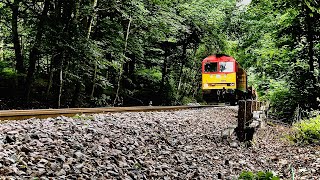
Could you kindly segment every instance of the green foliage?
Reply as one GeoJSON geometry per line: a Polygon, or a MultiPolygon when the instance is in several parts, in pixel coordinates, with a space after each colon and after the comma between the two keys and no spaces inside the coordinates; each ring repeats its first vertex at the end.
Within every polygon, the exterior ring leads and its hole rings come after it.
{"type": "Polygon", "coordinates": [[[320,116],[317,116],[317,117],[302,121],[294,124],[295,133],[292,135],[290,139],[297,143],[302,144],[320,144],[320,116]]]}
{"type": "Polygon", "coordinates": [[[267,95],[264,97],[271,101],[272,112],[279,117],[285,117],[290,118],[295,110],[296,104],[297,103],[294,99],[294,97],[290,88],[286,83],[286,82],[282,80],[278,81],[271,80],[267,95]]]}
{"type": "Polygon", "coordinates": [[[159,91],[162,75],[160,70],[156,69],[157,68],[151,69],[141,68],[136,71],[134,75],[134,79],[136,86],[136,87],[133,91],[125,93],[127,94],[127,98],[131,100],[132,101],[134,101],[140,105],[148,105],[150,101],[156,102],[155,96],[159,91]]]}
{"type": "Polygon", "coordinates": [[[75,119],[87,121],[88,120],[94,120],[94,117],[92,116],[88,116],[83,114],[81,115],[77,114],[75,115],[71,118],[75,119]]]}
{"type": "MultiPolygon", "coordinates": [[[[21,75],[22,77],[26,76],[31,83],[31,100],[43,97],[53,105],[58,103],[65,107],[80,106],[106,106],[115,103],[125,105],[135,105],[148,104],[150,100],[158,104],[181,104],[186,103],[195,98],[199,99],[200,82],[201,78],[200,67],[201,61],[205,56],[235,47],[234,43],[230,45],[226,30],[227,26],[225,22],[229,17],[236,6],[236,1],[231,0],[187,1],[168,0],[164,1],[152,0],[148,1],[138,0],[128,1],[100,0],[95,8],[91,1],[58,1],[50,2],[48,12],[43,14],[46,1],[41,2],[21,0],[19,4],[17,19],[18,23],[16,29],[21,40],[20,48],[25,66],[25,72],[31,72],[34,76],[21,75]],[[31,67],[36,67],[33,73],[31,67]],[[62,82],[60,77],[62,72],[62,82]]],[[[9,1],[0,3],[0,10],[4,15],[0,22],[0,43],[1,48],[0,55],[0,73],[4,76],[16,76],[16,45],[12,38],[15,30],[11,25],[13,12],[9,1]],[[3,61],[8,62],[2,66],[3,61]]],[[[19,82],[18,86],[23,89],[24,82],[19,82]]]]}
{"type": "Polygon", "coordinates": [[[93,103],[94,106],[97,107],[104,107],[108,106],[108,101],[109,103],[111,99],[110,96],[105,95],[107,94],[102,94],[101,97],[95,97],[92,99],[93,103]]]}
{"type": "Polygon", "coordinates": [[[182,101],[181,102],[182,105],[186,105],[190,103],[193,103],[198,102],[196,100],[190,97],[183,97],[182,101]]]}
{"type": "Polygon", "coordinates": [[[260,171],[255,174],[253,172],[247,171],[245,171],[241,173],[239,177],[239,180],[280,180],[280,178],[276,176],[271,172],[264,172],[260,171]]]}
{"type": "Polygon", "coordinates": [[[319,32],[320,23],[319,19],[320,15],[315,9],[315,4],[310,1],[292,1],[282,0],[278,1],[260,0],[258,1],[253,1],[248,8],[241,9],[235,12],[230,21],[229,37],[231,41],[227,43],[230,44],[228,48],[231,53],[240,63],[245,69],[249,70],[250,85],[253,85],[259,94],[259,98],[266,101],[270,101],[275,115],[280,118],[290,119],[298,105],[304,111],[310,111],[315,109],[319,109],[319,103],[316,99],[320,96],[319,91],[319,72],[320,66],[316,65],[318,61],[319,52],[317,48],[319,37],[315,35],[319,32]]]}
{"type": "MultiPolygon", "coordinates": [[[[125,105],[146,105],[151,101],[157,104],[184,104],[194,100],[201,101],[201,60],[207,56],[216,53],[226,53],[235,57],[250,74],[250,85],[254,86],[262,100],[269,100],[277,117],[291,117],[298,104],[303,111],[317,110],[319,103],[315,99],[320,97],[320,67],[317,63],[320,52],[319,37],[319,13],[313,1],[290,1],[286,0],[274,1],[265,0],[253,1],[248,7],[238,7],[236,0],[202,0],[198,1],[158,0],[134,0],[130,1],[100,0],[95,8],[91,1],[50,1],[48,12],[43,14],[45,2],[21,0],[19,6],[16,29],[12,28],[13,12],[8,0],[0,3],[1,18],[0,25],[0,78],[16,79],[9,88],[25,89],[23,79],[29,78],[25,72],[29,72],[35,67],[31,82],[32,86],[30,100],[41,100],[43,96],[53,106],[57,104],[57,99],[63,107],[82,106],[107,106],[115,103],[125,105]],[[21,51],[25,71],[17,71],[17,49],[21,51]],[[20,49],[13,40],[14,30],[18,31],[20,49]],[[62,73],[62,82],[59,74],[62,73]]],[[[24,93],[18,93],[13,96],[24,98],[24,93]]]]}
{"type": "Polygon", "coordinates": [[[13,77],[17,75],[17,72],[16,74],[15,69],[7,67],[5,68],[3,68],[0,73],[2,75],[6,77],[13,77]]]}
{"type": "Polygon", "coordinates": [[[148,69],[142,68],[137,71],[135,75],[140,79],[144,79],[146,81],[151,81],[149,82],[153,81],[155,83],[159,83],[161,80],[162,76],[161,71],[154,68],[155,69],[148,69]]]}

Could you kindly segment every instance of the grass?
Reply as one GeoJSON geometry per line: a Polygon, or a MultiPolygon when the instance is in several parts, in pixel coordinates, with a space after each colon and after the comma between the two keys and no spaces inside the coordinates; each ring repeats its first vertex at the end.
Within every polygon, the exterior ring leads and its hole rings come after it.
{"type": "Polygon", "coordinates": [[[301,144],[320,144],[320,116],[317,116],[317,117],[306,120],[301,121],[295,124],[294,125],[294,133],[291,135],[290,135],[289,139],[296,143],[301,144]]]}
{"type": "Polygon", "coordinates": [[[250,171],[245,171],[241,173],[239,177],[239,180],[280,180],[280,178],[276,176],[271,172],[264,172],[260,171],[256,173],[254,173],[250,171]]]}
{"type": "Polygon", "coordinates": [[[73,119],[86,120],[94,120],[94,117],[93,116],[89,116],[76,114],[76,115],[72,117],[73,119]]]}

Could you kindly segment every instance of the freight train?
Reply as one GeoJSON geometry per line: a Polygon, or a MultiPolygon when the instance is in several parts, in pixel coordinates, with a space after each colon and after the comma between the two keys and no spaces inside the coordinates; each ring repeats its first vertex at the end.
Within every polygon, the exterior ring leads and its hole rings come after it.
{"type": "Polygon", "coordinates": [[[229,102],[233,105],[237,103],[237,101],[241,99],[245,99],[248,94],[247,76],[246,72],[233,57],[223,54],[217,54],[205,58],[202,62],[202,84],[203,98],[207,103],[216,102],[229,102]]]}

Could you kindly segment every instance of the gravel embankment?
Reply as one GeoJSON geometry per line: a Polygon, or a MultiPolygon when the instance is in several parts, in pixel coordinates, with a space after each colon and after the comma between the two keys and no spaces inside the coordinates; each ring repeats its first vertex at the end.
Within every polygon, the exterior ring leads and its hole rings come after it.
{"type": "Polygon", "coordinates": [[[280,139],[280,134],[288,130],[283,126],[270,127],[258,131],[252,148],[233,144],[231,148],[227,140],[221,140],[220,130],[236,124],[237,109],[233,108],[209,108],[197,110],[187,110],[171,112],[152,112],[104,114],[74,118],[59,117],[59,118],[42,120],[34,119],[19,121],[8,121],[0,123],[0,177],[16,177],[16,179],[28,179],[32,177],[48,177],[75,179],[79,178],[90,179],[215,179],[221,178],[231,179],[236,177],[243,170],[273,170],[285,179],[289,179],[290,165],[294,166],[296,178],[317,179],[320,175],[320,154],[317,147],[292,147],[280,139]]]}

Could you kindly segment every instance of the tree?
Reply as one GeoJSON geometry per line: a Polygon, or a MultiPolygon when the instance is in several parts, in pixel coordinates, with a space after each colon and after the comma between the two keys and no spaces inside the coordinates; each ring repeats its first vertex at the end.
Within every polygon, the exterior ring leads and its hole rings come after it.
{"type": "Polygon", "coordinates": [[[274,1],[261,0],[257,1],[253,1],[249,7],[237,13],[233,20],[234,26],[239,25],[236,38],[238,51],[234,55],[248,70],[250,66],[250,71],[253,75],[256,88],[260,91],[262,96],[268,90],[265,97],[272,100],[272,105],[279,115],[287,117],[292,116],[297,106],[301,107],[306,110],[318,109],[319,102],[314,98],[319,96],[318,90],[319,90],[318,74],[319,70],[317,55],[319,52],[315,48],[319,41],[319,37],[316,35],[319,30],[319,14],[314,7],[318,4],[314,3],[310,6],[311,1],[289,1],[285,0],[279,1],[274,1]]]}
{"type": "MultiPolygon", "coordinates": [[[[210,54],[230,51],[229,44],[228,23],[234,15],[233,12],[236,8],[236,1],[232,0],[188,1],[169,0],[165,1],[152,0],[148,1],[143,0],[123,1],[108,0],[54,1],[45,1],[38,3],[34,1],[19,0],[9,1],[5,4],[19,4],[18,15],[11,16],[10,20],[17,17],[17,31],[9,31],[8,37],[23,37],[25,41],[20,41],[20,49],[18,43],[17,38],[13,38],[11,43],[16,45],[14,49],[8,49],[11,53],[15,52],[14,57],[16,61],[22,58],[23,65],[27,72],[25,86],[19,85],[21,89],[25,89],[25,96],[29,101],[28,108],[33,107],[45,102],[45,107],[105,106],[110,105],[147,105],[151,101],[155,104],[180,104],[185,103],[201,96],[199,83],[201,77],[200,64],[202,59],[210,54]]],[[[11,14],[12,8],[6,7],[7,14],[11,14]]],[[[2,24],[0,27],[9,30],[2,24]]],[[[13,20],[11,26],[16,26],[13,20]]]]}

